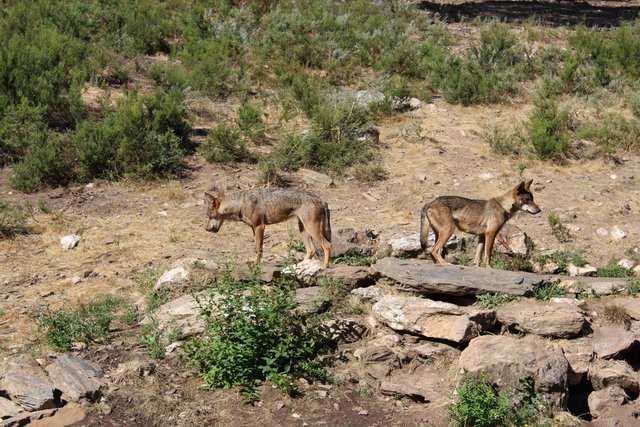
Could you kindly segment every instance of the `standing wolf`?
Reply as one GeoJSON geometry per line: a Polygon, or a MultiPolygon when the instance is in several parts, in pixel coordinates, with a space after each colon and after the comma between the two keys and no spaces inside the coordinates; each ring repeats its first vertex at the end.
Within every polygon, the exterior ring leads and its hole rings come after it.
{"type": "Polygon", "coordinates": [[[495,238],[503,226],[517,211],[522,210],[534,215],[539,213],[540,209],[534,202],[533,195],[530,191],[530,186],[533,180],[521,183],[503,195],[487,200],[477,200],[454,196],[441,196],[425,204],[421,212],[420,239],[422,249],[426,251],[430,226],[434,230],[436,241],[429,254],[437,264],[449,264],[441,257],[441,252],[445,244],[457,228],[464,232],[480,236],[473,264],[479,267],[483,248],[486,268],[491,268],[491,255],[495,238]]]}
{"type": "Polygon", "coordinates": [[[216,233],[226,220],[242,221],[249,225],[254,232],[256,249],[256,261],[260,262],[262,250],[265,225],[281,222],[297,216],[300,233],[306,249],[305,259],[311,259],[316,252],[312,242],[313,237],[322,247],[324,251],[324,268],[328,267],[331,255],[331,241],[330,212],[326,203],[321,200],[317,195],[307,191],[295,189],[277,189],[273,190],[265,189],[249,190],[231,194],[227,196],[224,191],[214,187],[211,191],[205,193],[207,204],[207,211],[208,223],[205,230],[216,233]]]}

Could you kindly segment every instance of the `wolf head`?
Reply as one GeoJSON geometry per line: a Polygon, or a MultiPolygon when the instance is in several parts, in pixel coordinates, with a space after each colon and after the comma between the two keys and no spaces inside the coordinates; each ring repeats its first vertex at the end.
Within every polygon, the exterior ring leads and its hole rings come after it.
{"type": "Polygon", "coordinates": [[[524,181],[512,189],[511,194],[513,201],[513,210],[522,210],[529,213],[534,215],[540,213],[541,209],[535,204],[533,195],[530,190],[530,187],[533,180],[531,180],[525,182],[524,181]]]}
{"type": "Polygon", "coordinates": [[[224,191],[214,187],[213,189],[205,193],[205,200],[207,208],[207,216],[208,220],[206,228],[206,231],[216,233],[222,225],[224,218],[221,214],[220,207],[224,198],[224,191]]]}

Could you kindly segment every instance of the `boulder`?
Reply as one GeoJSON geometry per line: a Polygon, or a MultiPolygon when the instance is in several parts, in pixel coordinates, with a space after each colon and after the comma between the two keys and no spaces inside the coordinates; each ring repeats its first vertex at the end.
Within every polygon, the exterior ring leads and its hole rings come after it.
{"type": "Polygon", "coordinates": [[[332,257],[335,258],[348,255],[355,256],[371,256],[376,251],[377,243],[377,234],[370,229],[358,230],[351,228],[343,228],[332,232],[332,257]]]}
{"type": "Polygon", "coordinates": [[[513,255],[518,255],[527,256],[529,253],[529,247],[527,243],[528,238],[525,232],[521,229],[513,224],[507,223],[502,228],[496,238],[496,248],[498,252],[513,255]]]}
{"type": "Polygon", "coordinates": [[[591,363],[594,358],[593,346],[588,338],[577,338],[579,339],[565,340],[560,340],[556,342],[562,349],[566,358],[569,363],[569,367],[568,376],[569,386],[580,384],[587,375],[591,363]]]}
{"type": "Polygon", "coordinates": [[[345,284],[350,289],[361,287],[370,286],[375,284],[375,276],[369,267],[363,266],[335,265],[327,269],[319,272],[319,277],[328,277],[334,280],[345,284]]]}
{"type": "Polygon", "coordinates": [[[622,229],[617,226],[613,226],[610,232],[610,235],[613,240],[621,240],[627,237],[629,233],[622,229]]]}
{"type": "Polygon", "coordinates": [[[353,289],[350,293],[356,296],[360,299],[364,301],[368,301],[375,302],[379,301],[384,295],[383,291],[380,287],[376,286],[368,286],[370,287],[365,287],[353,289]]]}
{"type": "Polygon", "coordinates": [[[70,426],[82,421],[86,418],[86,413],[84,409],[78,406],[67,406],[57,410],[52,416],[46,417],[39,419],[34,419],[29,423],[29,427],[59,427],[70,426]]]}
{"type": "Polygon", "coordinates": [[[640,298],[636,296],[637,297],[619,297],[612,300],[606,305],[617,306],[622,307],[626,312],[633,320],[640,321],[640,298]]]}
{"type": "Polygon", "coordinates": [[[439,401],[444,399],[449,388],[444,376],[440,373],[423,364],[410,372],[404,370],[394,372],[391,377],[382,380],[380,387],[380,392],[385,395],[404,397],[424,403],[439,401]]]}
{"type": "Polygon", "coordinates": [[[460,307],[454,304],[409,296],[388,295],[384,297],[373,306],[373,314],[377,320],[395,330],[406,331],[419,334],[427,338],[451,341],[458,343],[465,343],[493,325],[495,321],[495,312],[486,310],[479,310],[469,307],[460,307]]]}
{"type": "Polygon", "coordinates": [[[616,359],[623,358],[629,350],[636,342],[636,338],[634,333],[621,327],[609,326],[596,328],[593,335],[593,349],[600,359],[616,359]]]}
{"type": "Polygon", "coordinates": [[[314,186],[322,188],[328,188],[334,185],[333,179],[329,176],[309,169],[301,168],[298,172],[302,179],[307,185],[314,186]]]}
{"type": "Polygon", "coordinates": [[[298,304],[298,310],[305,313],[317,313],[325,311],[329,308],[330,302],[327,297],[323,295],[321,287],[313,286],[314,287],[300,288],[296,289],[296,293],[295,297],[298,304]]]}
{"type": "Polygon", "coordinates": [[[544,404],[553,408],[562,407],[566,404],[568,393],[567,382],[568,362],[559,346],[536,336],[528,336],[519,339],[511,336],[493,336],[488,335],[475,338],[461,354],[458,366],[460,372],[478,373],[484,371],[488,372],[492,381],[500,387],[517,387],[526,373],[532,374],[535,384],[536,391],[541,393],[544,404]]]}
{"type": "Polygon", "coordinates": [[[572,264],[568,264],[568,270],[569,276],[594,276],[597,272],[597,268],[588,264],[582,267],[576,266],[572,264]]]}
{"type": "Polygon", "coordinates": [[[0,396],[0,421],[15,416],[24,411],[21,407],[14,403],[10,400],[0,396]]]}
{"type": "Polygon", "coordinates": [[[0,395],[9,397],[12,401],[28,411],[32,411],[57,407],[59,402],[54,395],[54,385],[47,377],[33,357],[26,354],[18,354],[20,355],[11,356],[0,365],[0,395]]]}
{"type": "Polygon", "coordinates": [[[304,260],[298,263],[295,267],[294,274],[297,280],[302,283],[308,286],[314,286],[317,282],[317,280],[321,273],[324,269],[323,265],[321,261],[317,259],[311,259],[307,260],[304,260]]]}
{"type": "Polygon", "coordinates": [[[183,266],[179,266],[166,271],[165,271],[161,277],[157,281],[154,287],[154,290],[157,291],[163,288],[173,288],[180,285],[184,284],[189,281],[190,274],[188,270],[183,266]]]}
{"type": "Polygon", "coordinates": [[[597,359],[591,365],[588,372],[588,377],[594,390],[600,390],[614,386],[619,386],[628,393],[638,393],[640,390],[640,386],[636,375],[632,368],[624,361],[606,360],[597,359]]]}
{"type": "Polygon", "coordinates": [[[453,347],[442,343],[432,342],[427,341],[419,344],[405,345],[407,352],[407,358],[411,359],[428,360],[442,357],[448,360],[455,360],[459,357],[460,351],[453,347]]]}
{"type": "Polygon", "coordinates": [[[498,321],[506,326],[515,328],[524,332],[531,333],[538,335],[560,338],[570,338],[579,335],[582,331],[586,323],[585,317],[581,312],[579,308],[572,304],[546,302],[533,300],[523,300],[510,303],[499,307],[496,312],[496,316],[498,321]]]}
{"type": "Polygon", "coordinates": [[[81,399],[86,399],[92,402],[96,401],[102,395],[102,390],[105,386],[104,373],[100,367],[80,357],[65,354],[60,356],[51,364],[46,369],[57,390],[61,391],[63,400],[78,402],[81,399]]]}
{"type": "MultiPolygon", "coordinates": [[[[423,252],[420,241],[420,234],[418,233],[411,235],[389,240],[388,244],[391,249],[391,257],[414,257],[423,252]]],[[[465,243],[464,239],[453,234],[445,244],[444,248],[448,250],[460,250],[464,248],[465,243]]],[[[428,246],[431,247],[435,242],[435,235],[430,232],[428,240],[428,246]]]]}
{"type": "Polygon", "coordinates": [[[377,273],[388,280],[400,290],[418,293],[423,295],[436,294],[459,296],[473,296],[486,293],[504,293],[512,295],[523,296],[532,294],[534,286],[547,281],[547,277],[531,273],[506,271],[502,270],[473,267],[436,265],[426,260],[404,260],[388,257],[377,261],[372,267],[377,273]]]}
{"type": "MultiPolygon", "coordinates": [[[[168,330],[174,325],[180,328],[184,335],[191,335],[203,333],[205,325],[204,320],[200,317],[201,309],[197,298],[191,295],[184,295],[158,307],[152,315],[147,315],[140,323],[144,325],[156,321],[160,330],[168,330]]],[[[198,298],[205,298],[205,294],[201,293],[198,298]]]]}
{"type": "Polygon", "coordinates": [[[598,418],[608,413],[616,412],[626,401],[628,397],[624,390],[618,386],[612,386],[599,390],[594,391],[588,395],[588,404],[590,412],[593,418],[598,418]]]}
{"type": "Polygon", "coordinates": [[[559,276],[559,281],[558,286],[569,293],[578,294],[584,294],[600,296],[621,293],[627,286],[627,280],[618,278],[594,277],[582,277],[576,276],[569,278],[559,276]]]}
{"type": "Polygon", "coordinates": [[[357,359],[366,364],[386,364],[392,367],[398,367],[399,363],[398,356],[389,347],[383,346],[369,346],[364,348],[360,348],[354,351],[354,355],[357,359]]]}

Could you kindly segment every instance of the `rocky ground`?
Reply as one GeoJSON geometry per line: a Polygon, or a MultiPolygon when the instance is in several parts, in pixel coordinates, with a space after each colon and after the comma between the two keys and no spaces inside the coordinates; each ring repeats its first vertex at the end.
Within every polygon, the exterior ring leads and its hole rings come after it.
{"type": "MultiPolygon", "coordinates": [[[[547,407],[557,409],[559,425],[636,425],[638,419],[640,316],[637,297],[627,295],[626,280],[603,280],[509,273],[488,275],[484,269],[440,268],[416,257],[420,207],[433,196],[451,194],[483,199],[501,194],[525,178],[534,178],[534,196],[543,213],[538,216],[519,214],[509,222],[527,233],[537,254],[561,250],[578,252],[595,267],[628,258],[632,267],[640,261],[640,232],[638,228],[640,157],[632,153],[568,161],[562,165],[494,156],[481,136],[489,124],[515,125],[525,119],[531,105],[519,99],[509,105],[461,107],[437,99],[378,123],[388,179],[368,185],[348,176],[331,179],[332,185],[305,172],[290,173],[290,184],[316,192],[329,203],[336,245],[379,253],[380,261],[370,269],[331,266],[328,273],[354,287],[353,303],[364,309],[339,316],[344,325],[332,372],[342,381],[332,385],[302,384],[303,395],[292,399],[267,386],[258,404],[244,404],[236,389],[209,391],[200,388],[201,381],[175,348],[164,360],[154,361],[139,342],[140,325],[113,327],[108,344],[79,348],[67,355],[50,351],[36,327],[34,313],[77,305],[111,293],[138,303],[146,294],[136,275],[151,268],[160,273],[179,267],[195,281],[194,259],[213,272],[229,261],[240,266],[254,258],[251,230],[244,224],[226,223],[218,234],[206,234],[203,195],[214,183],[230,190],[256,187],[259,173],[256,165],[213,166],[194,155],[185,178],[160,183],[100,182],[67,190],[55,189],[27,196],[11,191],[7,183],[11,170],[0,170],[0,196],[5,200],[47,204],[50,213],[35,212],[30,222],[31,233],[0,242],[0,353],[5,359],[0,368],[0,415],[7,425],[24,425],[26,417],[42,425],[172,425],[448,425],[447,410],[461,371],[490,371],[502,386],[515,385],[525,372],[531,373],[547,407]],[[474,294],[497,291],[526,296],[542,280],[552,281],[568,291],[567,298],[543,302],[528,298],[485,310],[474,303],[474,294]],[[546,220],[551,213],[557,214],[571,234],[568,242],[558,242],[546,220]],[[74,234],[80,238],[74,249],[63,249],[59,239],[74,234]],[[15,388],[22,380],[30,384],[23,390],[15,388]]],[[[287,261],[298,227],[292,222],[267,226],[263,270],[273,272],[287,261]]],[[[188,288],[177,286],[186,296],[162,309],[196,333],[199,327],[188,288]]],[[[312,308],[319,297],[314,266],[305,264],[297,270],[304,286],[297,297],[312,308]]],[[[451,257],[461,247],[453,241],[451,257]]]]}

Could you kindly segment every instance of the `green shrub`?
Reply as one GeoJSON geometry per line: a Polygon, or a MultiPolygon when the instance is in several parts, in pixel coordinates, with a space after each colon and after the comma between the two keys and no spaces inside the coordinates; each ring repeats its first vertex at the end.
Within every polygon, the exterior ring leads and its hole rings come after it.
{"type": "Polygon", "coordinates": [[[144,345],[147,350],[154,359],[163,359],[165,355],[166,347],[172,343],[183,339],[183,335],[182,331],[178,325],[174,323],[170,323],[167,327],[162,327],[155,316],[152,314],[148,314],[150,322],[142,325],[139,338],[142,345],[144,345]]]}
{"type": "Polygon", "coordinates": [[[617,150],[633,150],[638,151],[640,148],[640,121],[633,119],[628,119],[621,115],[617,114],[609,114],[601,120],[592,123],[588,123],[578,130],[576,137],[580,139],[588,139],[596,142],[609,152],[613,152],[617,150]]]}
{"type": "Polygon", "coordinates": [[[552,298],[560,297],[564,297],[566,295],[566,291],[558,286],[557,284],[547,283],[542,284],[534,287],[533,293],[533,297],[538,300],[544,301],[548,301],[552,298]]]}
{"type": "Polygon", "coordinates": [[[27,225],[28,215],[24,208],[17,204],[5,201],[0,198],[0,237],[5,238],[9,238],[19,234],[27,233],[27,225]]]}
{"type": "Polygon", "coordinates": [[[40,144],[47,138],[47,126],[44,120],[45,109],[41,107],[34,107],[29,105],[24,98],[19,104],[9,106],[0,120],[0,167],[11,164],[22,159],[30,146],[40,144]]]}
{"type": "Polygon", "coordinates": [[[583,258],[581,254],[577,252],[557,252],[547,255],[537,255],[532,258],[538,264],[544,265],[551,262],[558,264],[558,269],[560,274],[568,274],[568,267],[570,263],[578,267],[584,267],[588,262],[583,258]]]}
{"type": "Polygon", "coordinates": [[[254,142],[264,138],[266,127],[263,118],[263,113],[259,108],[249,103],[243,103],[239,109],[237,122],[239,128],[248,139],[254,141],[254,142]]]}
{"type": "Polygon", "coordinates": [[[531,263],[528,258],[522,255],[514,254],[502,254],[495,251],[492,256],[492,265],[496,268],[502,270],[515,271],[519,271],[532,272],[533,270],[531,263]]]}
{"type": "Polygon", "coordinates": [[[244,141],[240,133],[235,129],[223,123],[212,129],[204,142],[199,146],[198,150],[207,161],[219,163],[236,162],[248,161],[252,160],[252,156],[247,149],[244,141]]]}
{"type": "Polygon", "coordinates": [[[529,373],[525,373],[516,387],[506,389],[498,392],[490,380],[487,372],[472,374],[465,373],[462,381],[456,389],[457,395],[457,401],[449,407],[449,416],[453,426],[468,426],[483,427],[504,426],[551,425],[551,421],[535,389],[535,382],[533,376],[529,373]]]}
{"type": "Polygon", "coordinates": [[[633,272],[617,264],[616,260],[611,260],[607,266],[598,268],[595,276],[602,277],[623,278],[632,276],[633,272]]]}
{"type": "Polygon", "coordinates": [[[497,293],[489,293],[485,294],[482,294],[475,296],[479,306],[484,309],[491,309],[499,307],[504,304],[508,302],[513,301],[518,299],[518,297],[513,295],[497,293]]]}
{"type": "Polygon", "coordinates": [[[72,153],[67,143],[62,136],[52,134],[44,135],[44,139],[38,143],[32,143],[26,151],[21,161],[15,164],[13,168],[13,174],[10,178],[10,183],[12,187],[27,193],[37,191],[48,185],[54,186],[61,185],[65,185],[74,178],[74,170],[72,153]]]}
{"type": "Polygon", "coordinates": [[[105,343],[114,312],[121,304],[121,299],[112,295],[107,295],[91,303],[82,305],[75,309],[63,309],[53,312],[41,312],[36,314],[36,319],[39,329],[45,333],[47,341],[52,347],[61,350],[69,350],[74,342],[95,343],[105,343]]]}
{"type": "Polygon", "coordinates": [[[449,407],[449,416],[454,426],[459,426],[491,427],[501,425],[506,425],[509,414],[509,407],[510,403],[507,397],[499,394],[490,381],[487,373],[476,375],[471,375],[467,374],[456,390],[457,394],[457,399],[456,403],[449,407]]]}
{"type": "Polygon", "coordinates": [[[210,297],[200,300],[205,327],[204,333],[188,342],[185,348],[187,356],[198,368],[207,387],[213,388],[240,385],[244,387],[249,398],[255,396],[256,387],[264,380],[272,381],[276,386],[284,387],[286,392],[295,392],[294,379],[301,376],[314,380],[327,380],[327,374],[314,357],[327,345],[327,337],[318,317],[313,314],[305,314],[295,310],[294,283],[285,281],[265,287],[260,282],[257,275],[245,283],[239,283],[228,274],[213,284],[210,297]]]}
{"type": "Polygon", "coordinates": [[[627,286],[630,294],[633,295],[640,293],[640,278],[636,276],[631,276],[628,280],[627,286]]]}
{"type": "Polygon", "coordinates": [[[529,137],[535,156],[543,160],[552,159],[557,159],[565,152],[568,147],[568,139],[567,132],[569,124],[569,116],[567,111],[558,111],[558,107],[555,100],[543,98],[538,98],[534,103],[534,109],[530,117],[529,137]]]}
{"type": "Polygon", "coordinates": [[[481,132],[482,138],[489,146],[493,153],[504,156],[519,156],[524,154],[524,144],[521,138],[513,132],[508,131],[504,126],[499,125],[495,125],[481,132]]]}
{"type": "Polygon", "coordinates": [[[340,264],[354,266],[368,266],[372,264],[373,260],[371,256],[357,255],[351,255],[347,254],[341,256],[334,259],[334,264],[340,264]]]}

